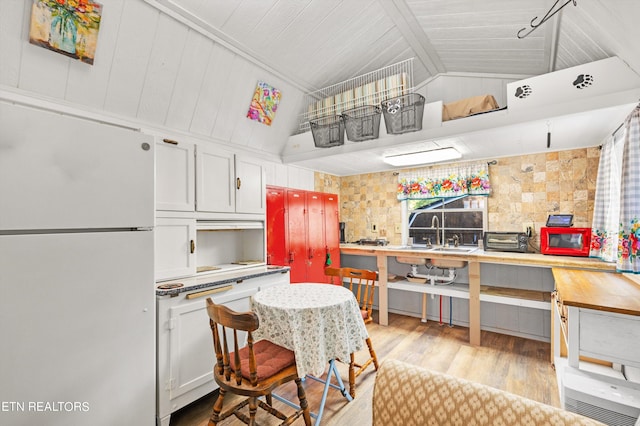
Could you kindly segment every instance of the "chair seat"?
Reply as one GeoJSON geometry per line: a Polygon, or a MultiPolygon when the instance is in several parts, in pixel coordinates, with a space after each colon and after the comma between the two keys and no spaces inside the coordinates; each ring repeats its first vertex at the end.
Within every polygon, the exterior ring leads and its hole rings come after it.
{"type": "MultiPolygon", "coordinates": [[[[271,342],[267,340],[260,340],[253,345],[257,367],[257,380],[260,382],[278,373],[288,367],[295,364],[295,357],[294,352],[271,342]]],[[[239,350],[241,374],[245,379],[250,379],[249,360],[249,351],[247,345],[239,350]]],[[[235,371],[234,355],[233,351],[230,355],[230,368],[235,371]]]]}

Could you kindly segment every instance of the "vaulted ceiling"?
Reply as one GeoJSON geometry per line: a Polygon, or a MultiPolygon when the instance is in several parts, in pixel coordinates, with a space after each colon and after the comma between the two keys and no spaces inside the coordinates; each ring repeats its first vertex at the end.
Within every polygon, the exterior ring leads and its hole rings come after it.
{"type": "MultiPolygon", "coordinates": [[[[1,0],[0,7],[0,91],[18,96],[31,96],[99,116],[109,116],[161,134],[207,140],[305,167],[340,175],[379,170],[382,146],[362,144],[343,151],[315,150],[312,155],[298,156],[288,153],[305,93],[411,58],[414,64],[414,86],[444,75],[457,75],[471,78],[498,77],[506,81],[515,81],[618,55],[634,72],[640,73],[640,2],[634,0],[527,1],[523,0],[102,0],[103,12],[95,63],[90,66],[28,43],[31,2],[20,0],[1,0]],[[257,80],[265,80],[282,91],[283,96],[274,124],[269,127],[247,119],[245,114],[257,80]],[[542,18],[555,3],[566,7],[522,40],[515,35],[536,17],[542,18]]],[[[595,145],[600,142],[632,101],[627,99],[619,110],[567,120],[566,147],[595,145]],[[575,123],[581,123],[580,131],[570,132],[575,123]]],[[[525,122],[509,130],[505,125],[489,134],[467,131],[451,143],[463,148],[501,137],[519,139],[519,154],[533,151],[525,137],[528,132],[525,122]]],[[[513,144],[506,144],[503,152],[497,147],[491,155],[512,155],[513,144]]],[[[401,144],[434,142],[404,137],[401,144]]],[[[486,154],[468,149],[468,159],[486,154]]]]}
{"type": "Polygon", "coordinates": [[[505,0],[248,0],[240,1],[215,0],[147,0],[151,4],[162,4],[204,27],[239,50],[246,53],[308,91],[316,90],[415,56],[415,81],[420,82],[440,73],[455,72],[505,74],[533,76],[614,56],[623,57],[635,70],[640,70],[640,48],[632,42],[640,33],[634,19],[640,17],[640,3],[633,0],[581,0],[575,7],[572,1],[560,0],[555,8],[569,2],[562,11],[525,38],[516,38],[519,29],[526,28],[535,16],[539,23],[555,1],[505,0]]]}

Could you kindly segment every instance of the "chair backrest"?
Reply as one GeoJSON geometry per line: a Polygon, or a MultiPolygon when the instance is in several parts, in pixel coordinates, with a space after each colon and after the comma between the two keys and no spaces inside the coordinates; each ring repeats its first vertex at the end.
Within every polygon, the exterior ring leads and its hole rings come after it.
{"type": "Polygon", "coordinates": [[[341,268],[334,268],[328,267],[324,269],[324,275],[330,278],[330,283],[333,284],[342,286],[343,284],[343,280],[342,275],[341,268]]]}
{"type": "Polygon", "coordinates": [[[365,322],[372,322],[372,307],[374,295],[375,282],[377,278],[377,272],[369,270],[344,267],[342,268],[325,268],[325,275],[333,277],[339,277],[339,284],[343,285],[346,278],[349,283],[349,288],[355,295],[361,310],[367,312],[366,318],[364,318],[365,322]]]}
{"type": "Polygon", "coordinates": [[[243,380],[241,371],[240,350],[244,345],[240,343],[239,332],[247,332],[247,345],[249,364],[249,380],[252,385],[257,384],[257,365],[253,345],[254,341],[252,334],[259,326],[258,316],[253,312],[236,312],[223,305],[215,304],[210,297],[206,301],[213,338],[213,343],[216,355],[216,364],[215,371],[218,376],[229,382],[232,374],[237,385],[241,385],[243,380]],[[230,352],[229,344],[232,337],[233,342],[230,352]]]}

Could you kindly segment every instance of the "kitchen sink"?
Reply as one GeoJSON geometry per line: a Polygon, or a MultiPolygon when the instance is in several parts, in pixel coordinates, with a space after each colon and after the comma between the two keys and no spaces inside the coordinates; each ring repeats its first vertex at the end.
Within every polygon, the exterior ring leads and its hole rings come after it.
{"type": "Polygon", "coordinates": [[[431,250],[425,245],[424,244],[420,245],[414,245],[387,245],[385,248],[389,250],[394,250],[413,251],[411,252],[420,251],[427,251],[431,250]]]}
{"type": "MultiPolygon", "coordinates": [[[[467,261],[458,259],[444,258],[431,258],[430,263],[434,266],[440,268],[462,268],[467,265],[467,261]]],[[[448,253],[455,254],[459,254],[470,253],[476,250],[478,247],[435,247],[428,251],[435,252],[444,254],[448,253]]]]}
{"type": "Polygon", "coordinates": [[[478,247],[437,247],[429,250],[429,251],[438,252],[464,253],[470,253],[478,249],[476,248],[478,247]]]}

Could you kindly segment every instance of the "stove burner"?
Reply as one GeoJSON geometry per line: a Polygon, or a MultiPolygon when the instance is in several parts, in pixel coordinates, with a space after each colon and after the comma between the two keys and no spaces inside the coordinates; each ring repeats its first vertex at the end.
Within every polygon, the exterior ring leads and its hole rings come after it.
{"type": "Polygon", "coordinates": [[[385,239],[368,239],[364,238],[357,241],[357,244],[362,245],[384,246],[388,244],[388,241],[385,239]]]}

